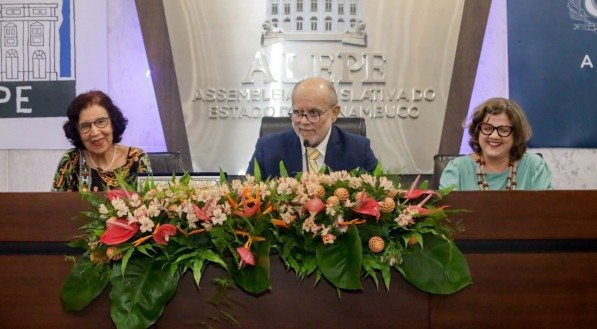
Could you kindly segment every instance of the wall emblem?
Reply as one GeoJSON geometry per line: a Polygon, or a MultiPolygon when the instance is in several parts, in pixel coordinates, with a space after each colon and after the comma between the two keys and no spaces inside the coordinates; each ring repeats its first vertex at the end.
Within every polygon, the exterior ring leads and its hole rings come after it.
{"type": "Polygon", "coordinates": [[[64,110],[75,94],[74,10],[72,0],[5,0],[0,3],[0,103],[2,107],[0,118],[64,117],[64,110]]]}
{"type": "Polygon", "coordinates": [[[69,16],[64,17],[63,14],[61,1],[47,1],[47,3],[10,3],[0,4],[0,61],[2,65],[0,69],[0,81],[55,81],[61,78],[71,78],[74,73],[71,66],[72,61],[70,57],[71,41],[70,35],[65,36],[60,34],[71,33],[67,29],[64,33],[61,27],[65,19],[70,20],[69,16]]]}
{"type": "Polygon", "coordinates": [[[582,30],[591,31],[597,33],[597,0],[568,0],[568,6],[569,14],[572,19],[579,22],[574,24],[574,30],[582,30]]]}
{"type": "Polygon", "coordinates": [[[267,0],[266,9],[266,19],[262,26],[261,44],[265,46],[276,43],[288,41],[339,41],[346,44],[367,46],[367,36],[365,30],[366,25],[362,20],[362,0],[267,0]]]}

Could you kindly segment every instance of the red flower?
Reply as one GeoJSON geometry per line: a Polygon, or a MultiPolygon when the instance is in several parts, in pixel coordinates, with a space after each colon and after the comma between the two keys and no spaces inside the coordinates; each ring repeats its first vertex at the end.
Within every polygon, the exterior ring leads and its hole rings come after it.
{"type": "Polygon", "coordinates": [[[161,245],[165,245],[169,242],[169,237],[175,235],[177,231],[177,228],[173,225],[169,224],[166,224],[157,226],[153,234],[153,238],[156,242],[157,243],[161,245]]]}
{"type": "Polygon", "coordinates": [[[242,247],[237,247],[236,250],[240,256],[241,260],[239,264],[239,268],[240,268],[245,264],[247,264],[253,266],[255,265],[255,260],[253,255],[247,247],[241,246],[242,247]]]}
{"type": "Polygon", "coordinates": [[[314,215],[325,209],[326,205],[325,204],[320,198],[316,197],[312,199],[311,199],[305,203],[304,208],[308,211],[313,215],[314,215]]]}
{"type": "Polygon", "coordinates": [[[106,192],[107,196],[110,201],[114,200],[118,198],[126,199],[130,199],[134,193],[132,193],[123,189],[120,189],[116,190],[109,190],[106,192]]]}
{"type": "Polygon", "coordinates": [[[374,216],[378,222],[380,217],[380,212],[378,202],[374,199],[368,196],[366,193],[363,192],[359,194],[357,201],[357,208],[352,210],[355,212],[366,215],[374,216]]]}
{"type": "Polygon", "coordinates": [[[415,199],[423,195],[435,195],[439,196],[439,193],[435,191],[431,190],[424,190],[414,189],[417,187],[419,179],[420,179],[420,175],[419,174],[413,183],[412,183],[410,188],[406,194],[404,199],[410,200],[415,199]]]}
{"type": "Polygon", "coordinates": [[[138,231],[139,227],[139,223],[135,222],[130,225],[126,219],[116,219],[107,221],[107,228],[102,234],[99,241],[107,245],[116,245],[124,242],[131,238],[138,231]]]}

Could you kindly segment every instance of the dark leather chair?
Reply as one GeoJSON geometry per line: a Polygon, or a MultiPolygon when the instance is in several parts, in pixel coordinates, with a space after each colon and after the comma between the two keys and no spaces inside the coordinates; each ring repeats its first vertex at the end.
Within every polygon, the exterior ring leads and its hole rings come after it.
{"type": "MultiPolygon", "coordinates": [[[[292,123],[290,117],[263,117],[262,119],[259,133],[259,137],[266,135],[283,131],[292,128],[292,123]]],[[[366,130],[365,119],[361,117],[339,117],[334,124],[345,131],[355,134],[366,136],[366,130]]]]}
{"type": "Polygon", "coordinates": [[[434,156],[434,163],[433,174],[430,186],[433,190],[439,188],[439,183],[441,175],[449,162],[453,159],[460,156],[459,154],[438,154],[434,156]]]}
{"type": "Polygon", "coordinates": [[[174,152],[147,152],[151,165],[153,173],[161,174],[165,174],[180,173],[184,171],[182,158],[182,154],[178,151],[174,152]]]}

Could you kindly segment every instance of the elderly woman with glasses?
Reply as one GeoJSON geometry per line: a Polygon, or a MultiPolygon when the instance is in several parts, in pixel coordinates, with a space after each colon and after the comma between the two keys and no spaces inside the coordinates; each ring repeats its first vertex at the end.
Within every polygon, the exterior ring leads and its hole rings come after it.
{"type": "Polygon", "coordinates": [[[151,171],[150,162],[144,151],[138,148],[118,144],[121,140],[128,121],[123,115],[121,111],[106,94],[100,91],[91,91],[78,95],[68,107],[67,114],[68,120],[63,127],[66,137],[74,147],[63,154],[60,160],[52,185],[52,191],[100,191],[112,189],[119,187],[118,177],[122,177],[128,185],[135,187],[138,173],[151,171]]]}
{"type": "Polygon", "coordinates": [[[492,98],[479,105],[474,111],[471,124],[468,129],[470,137],[469,143],[474,153],[470,155],[458,157],[448,163],[440,179],[440,188],[452,187],[457,190],[540,190],[553,188],[551,183],[552,175],[550,170],[542,157],[536,154],[527,152],[526,142],[530,139],[532,132],[531,128],[520,106],[512,100],[501,98],[492,98]]]}

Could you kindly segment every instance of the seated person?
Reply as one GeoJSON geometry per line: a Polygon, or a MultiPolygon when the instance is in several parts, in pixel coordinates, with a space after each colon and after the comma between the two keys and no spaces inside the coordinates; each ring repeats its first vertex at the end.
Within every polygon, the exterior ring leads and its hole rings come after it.
{"type": "Polygon", "coordinates": [[[492,98],[483,103],[475,109],[469,129],[470,139],[469,143],[474,153],[466,156],[459,157],[449,162],[442,174],[440,181],[440,188],[453,187],[457,190],[535,190],[552,189],[552,174],[543,158],[535,153],[527,153],[526,142],[530,139],[532,132],[531,128],[520,106],[512,100],[501,98],[492,98]]]}
{"type": "Polygon", "coordinates": [[[134,187],[138,173],[151,171],[149,159],[142,149],[119,144],[128,121],[119,109],[106,94],[100,91],[91,91],[79,95],[71,103],[67,111],[68,120],[63,127],[66,137],[74,147],[63,154],[59,162],[52,185],[52,191],[102,191],[119,187],[116,177],[116,173],[123,176],[128,184],[134,187]]]}
{"type": "Polygon", "coordinates": [[[378,162],[370,146],[370,142],[368,138],[346,132],[333,125],[340,113],[340,107],[337,102],[337,95],[333,84],[325,79],[312,77],[305,79],[294,86],[292,94],[292,109],[289,114],[291,116],[293,129],[259,138],[247,170],[248,174],[254,175],[254,159],[258,163],[263,177],[276,177],[280,175],[279,164],[282,160],[290,176],[302,171],[318,171],[321,166],[326,165],[333,171],[348,170],[359,168],[370,172],[374,170],[378,162]],[[309,164],[306,164],[305,155],[309,156],[309,164]]]}

